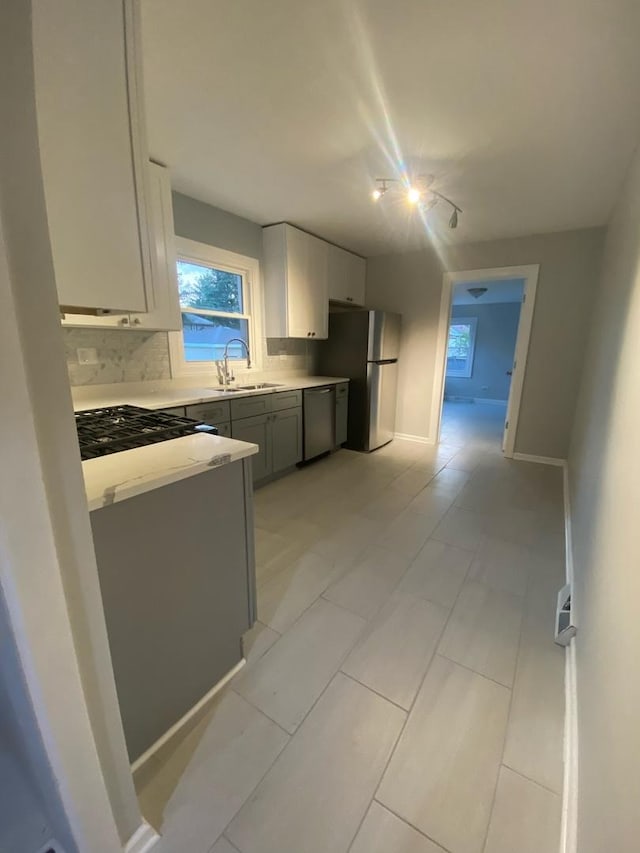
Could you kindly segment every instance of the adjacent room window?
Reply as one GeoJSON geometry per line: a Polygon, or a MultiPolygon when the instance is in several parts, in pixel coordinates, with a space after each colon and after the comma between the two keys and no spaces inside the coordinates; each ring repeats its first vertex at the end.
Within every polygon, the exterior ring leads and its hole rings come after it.
{"type": "Polygon", "coordinates": [[[255,308],[259,302],[256,292],[258,284],[258,260],[177,237],[177,279],[183,327],[182,333],[171,333],[171,352],[172,374],[179,375],[214,371],[213,362],[222,358],[228,344],[228,357],[241,366],[246,365],[246,353],[242,345],[232,340],[238,338],[248,343],[253,363],[258,364],[260,360],[256,330],[257,317],[255,308]]]}
{"type": "Polygon", "coordinates": [[[446,373],[448,377],[470,378],[472,374],[477,322],[477,317],[451,319],[450,323],[447,354],[447,368],[446,373]]]}

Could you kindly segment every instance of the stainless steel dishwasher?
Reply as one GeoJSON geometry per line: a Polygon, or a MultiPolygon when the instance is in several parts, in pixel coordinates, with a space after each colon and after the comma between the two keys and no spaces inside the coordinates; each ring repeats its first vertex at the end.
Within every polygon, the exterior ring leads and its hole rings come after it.
{"type": "Polygon", "coordinates": [[[333,449],[335,445],[335,386],[305,389],[303,393],[304,439],[304,460],[306,461],[314,458],[333,449]]]}

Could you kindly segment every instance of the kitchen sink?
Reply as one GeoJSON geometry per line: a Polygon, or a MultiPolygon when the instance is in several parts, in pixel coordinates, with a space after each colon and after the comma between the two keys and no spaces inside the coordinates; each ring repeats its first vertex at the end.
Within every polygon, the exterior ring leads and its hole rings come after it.
{"type": "Polygon", "coordinates": [[[272,388],[276,388],[285,387],[281,384],[275,383],[268,383],[258,383],[249,385],[237,386],[238,390],[256,390],[272,388]]]}
{"type": "Polygon", "coordinates": [[[286,387],[281,384],[275,383],[257,383],[255,384],[224,388],[215,388],[214,390],[224,393],[230,393],[277,388],[286,387]]]}

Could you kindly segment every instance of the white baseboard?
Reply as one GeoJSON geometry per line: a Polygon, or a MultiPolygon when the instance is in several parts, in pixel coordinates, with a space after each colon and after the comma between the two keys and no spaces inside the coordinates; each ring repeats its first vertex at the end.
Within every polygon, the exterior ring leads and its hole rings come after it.
{"type": "Polygon", "coordinates": [[[160,836],[146,820],[143,820],[142,824],[131,837],[124,848],[124,853],[146,853],[152,849],[160,838],[160,836]]]}
{"type": "MultiPolygon", "coordinates": [[[[564,742],[564,767],[561,832],[560,853],[577,853],[578,787],[578,719],[576,650],[574,638],[566,649],[565,668],[565,719],[564,742]]],[[[566,579],[573,589],[574,574],[572,532],[568,464],[565,463],[563,475],[566,563],[566,579]]]]}
{"type": "Polygon", "coordinates": [[[560,467],[566,467],[566,460],[554,457],[549,457],[526,454],[515,452],[512,457],[518,461],[522,461],[534,463],[550,465],[560,467]]]}
{"type": "Polygon", "coordinates": [[[153,755],[173,737],[205,706],[209,703],[212,699],[242,668],[247,660],[243,658],[218,682],[179,720],[131,765],[131,769],[132,773],[136,773],[153,755]]]}
{"type": "Polygon", "coordinates": [[[395,439],[411,441],[414,442],[427,445],[434,445],[435,441],[428,437],[416,435],[400,433],[395,433],[394,436],[395,439]]]}

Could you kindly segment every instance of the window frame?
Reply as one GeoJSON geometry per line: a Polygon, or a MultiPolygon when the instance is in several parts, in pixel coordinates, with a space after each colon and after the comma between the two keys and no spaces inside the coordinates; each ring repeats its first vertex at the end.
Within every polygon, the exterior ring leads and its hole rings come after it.
{"type": "Polygon", "coordinates": [[[446,378],[458,378],[467,379],[472,377],[473,373],[478,318],[473,316],[467,317],[450,317],[449,322],[447,342],[447,348],[445,354],[446,378]],[[470,329],[470,337],[469,354],[464,368],[460,370],[450,370],[448,366],[448,350],[451,325],[469,325],[470,329]]]}
{"type": "MultiPolygon", "coordinates": [[[[248,344],[251,354],[252,367],[262,368],[262,315],[260,273],[260,265],[257,259],[204,243],[176,236],[175,241],[176,261],[199,264],[227,270],[243,276],[243,310],[242,314],[213,311],[212,309],[193,309],[194,313],[209,313],[214,316],[228,317],[234,319],[246,319],[248,323],[248,344]]],[[[185,357],[183,331],[169,331],[169,352],[172,377],[194,376],[206,374],[215,374],[215,361],[187,361],[185,357]]],[[[247,370],[247,359],[229,358],[234,367],[240,370],[247,370]]],[[[176,274],[176,287],[178,279],[176,274]]]]}

